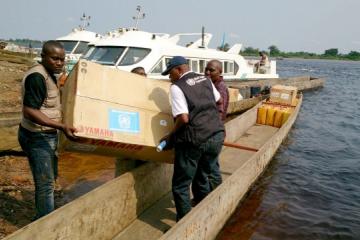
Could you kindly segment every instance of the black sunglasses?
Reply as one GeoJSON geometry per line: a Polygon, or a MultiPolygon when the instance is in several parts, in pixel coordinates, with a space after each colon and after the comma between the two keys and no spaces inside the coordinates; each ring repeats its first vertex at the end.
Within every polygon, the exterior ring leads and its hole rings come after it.
{"type": "Polygon", "coordinates": [[[205,68],[205,73],[206,71],[213,72],[217,70],[213,68],[212,68],[205,68]]]}

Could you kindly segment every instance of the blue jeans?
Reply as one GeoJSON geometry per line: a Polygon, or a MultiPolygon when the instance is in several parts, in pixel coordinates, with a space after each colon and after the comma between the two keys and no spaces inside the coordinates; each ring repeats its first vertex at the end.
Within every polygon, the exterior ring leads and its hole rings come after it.
{"type": "MultiPolygon", "coordinates": [[[[218,157],[217,156],[216,161],[214,161],[211,167],[211,172],[208,176],[210,191],[212,191],[216,188],[222,183],[222,179],[218,157]]],[[[194,198],[193,200],[195,204],[199,203],[204,197],[201,192],[201,189],[199,189],[199,185],[194,182],[193,182],[192,186],[192,190],[194,198]]],[[[202,173],[199,172],[198,170],[197,172],[194,179],[198,179],[197,175],[202,173]]]]}
{"type": "Polygon", "coordinates": [[[208,176],[212,173],[213,169],[216,164],[224,139],[224,132],[218,132],[207,140],[207,141],[197,146],[187,143],[175,144],[175,153],[174,172],[172,180],[172,189],[177,215],[177,222],[191,210],[190,193],[190,186],[191,182],[195,186],[199,200],[205,198],[211,191],[208,176]]]}
{"type": "Polygon", "coordinates": [[[48,132],[32,132],[20,126],[18,133],[18,139],[21,146],[28,158],[35,185],[35,191],[36,219],[48,214],[54,210],[54,182],[57,176],[57,167],[58,163],[56,154],[58,138],[56,131],[50,133],[48,132]]]}

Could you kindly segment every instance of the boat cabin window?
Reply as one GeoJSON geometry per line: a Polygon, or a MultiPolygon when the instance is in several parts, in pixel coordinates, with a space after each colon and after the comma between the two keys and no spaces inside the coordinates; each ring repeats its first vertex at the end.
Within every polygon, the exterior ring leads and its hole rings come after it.
{"type": "Polygon", "coordinates": [[[197,73],[199,69],[198,68],[198,61],[196,60],[191,60],[191,69],[192,71],[197,73]]]}
{"type": "Polygon", "coordinates": [[[224,61],[223,64],[223,74],[230,75],[235,75],[234,68],[234,62],[226,61],[224,61]]]}
{"type": "Polygon", "coordinates": [[[80,41],[75,50],[74,49],[74,54],[81,54],[85,53],[88,49],[88,42],[80,41]]]}
{"type": "Polygon", "coordinates": [[[79,41],[68,41],[64,40],[62,41],[57,41],[60,42],[64,47],[64,49],[66,54],[70,54],[71,53],[78,42],[79,41]]]}
{"type": "Polygon", "coordinates": [[[115,65],[115,64],[124,51],[125,49],[125,47],[119,47],[101,46],[97,46],[88,58],[88,60],[99,63],[99,64],[108,65],[115,65]]]}
{"type": "Polygon", "coordinates": [[[96,46],[92,45],[88,47],[88,49],[82,57],[82,59],[88,59],[91,54],[95,49],[95,47],[96,46]]]}
{"type": "Polygon", "coordinates": [[[171,58],[172,57],[164,57],[160,59],[155,66],[151,71],[152,74],[158,75],[161,74],[164,70],[165,72],[166,67],[169,62],[171,58]]]}
{"type": "Polygon", "coordinates": [[[144,48],[140,48],[130,47],[123,58],[122,59],[119,64],[121,66],[127,65],[131,65],[135,64],[139,62],[143,59],[149,54],[151,50],[149,49],[144,48]]]}
{"type": "Polygon", "coordinates": [[[167,57],[166,59],[165,57],[165,66],[167,66],[167,65],[171,59],[172,58],[167,57]]]}
{"type": "Polygon", "coordinates": [[[234,75],[236,75],[239,69],[239,65],[235,62],[234,63],[234,75]]]}
{"type": "Polygon", "coordinates": [[[162,73],[165,69],[163,67],[163,59],[160,59],[153,69],[152,69],[151,73],[154,74],[158,75],[162,73]]]}
{"type": "MultiPolygon", "coordinates": [[[[198,73],[204,74],[205,68],[209,61],[210,60],[202,59],[192,59],[186,58],[186,60],[189,66],[191,71],[198,73]]],[[[235,61],[220,61],[222,62],[223,70],[223,74],[226,75],[235,75],[239,68],[235,61]]],[[[160,74],[165,70],[166,66],[170,60],[172,58],[170,57],[162,57],[164,58],[160,59],[150,72],[152,73],[150,74],[160,74]]]]}
{"type": "Polygon", "coordinates": [[[204,73],[205,71],[205,66],[206,68],[205,61],[206,60],[199,60],[199,71],[200,73],[204,73]]]}

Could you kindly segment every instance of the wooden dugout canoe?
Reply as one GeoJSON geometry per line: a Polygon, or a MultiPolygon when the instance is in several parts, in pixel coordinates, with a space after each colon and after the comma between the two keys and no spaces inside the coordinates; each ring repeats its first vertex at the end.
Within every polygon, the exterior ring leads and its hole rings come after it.
{"type": "Polygon", "coordinates": [[[262,103],[257,105],[243,114],[226,123],[227,136],[226,141],[235,144],[257,149],[257,152],[230,147],[223,148],[220,157],[221,170],[224,180],[222,184],[210,194],[179,222],[175,224],[175,212],[171,192],[172,164],[147,163],[101,186],[12,234],[5,239],[9,240],[20,239],[109,239],[122,240],[140,239],[183,240],[214,239],[252,185],[263,172],[282,142],[286,137],[297,117],[302,101],[301,96],[297,105],[287,121],[279,128],[256,124],[257,112],[262,103]]]}

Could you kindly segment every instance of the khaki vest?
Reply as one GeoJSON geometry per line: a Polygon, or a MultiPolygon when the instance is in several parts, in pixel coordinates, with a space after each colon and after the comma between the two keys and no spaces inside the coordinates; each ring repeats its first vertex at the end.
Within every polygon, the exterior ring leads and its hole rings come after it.
{"type": "MultiPolygon", "coordinates": [[[[40,111],[54,121],[61,122],[62,120],[61,115],[60,92],[58,87],[52,79],[44,67],[40,64],[33,66],[29,71],[27,71],[22,81],[22,99],[24,99],[25,91],[25,81],[26,77],[33,73],[38,72],[44,77],[47,91],[47,95],[40,109],[40,111]]],[[[37,124],[26,118],[22,114],[21,126],[25,128],[30,131],[35,132],[43,131],[56,130],[56,129],[50,127],[44,126],[37,124]]]]}

